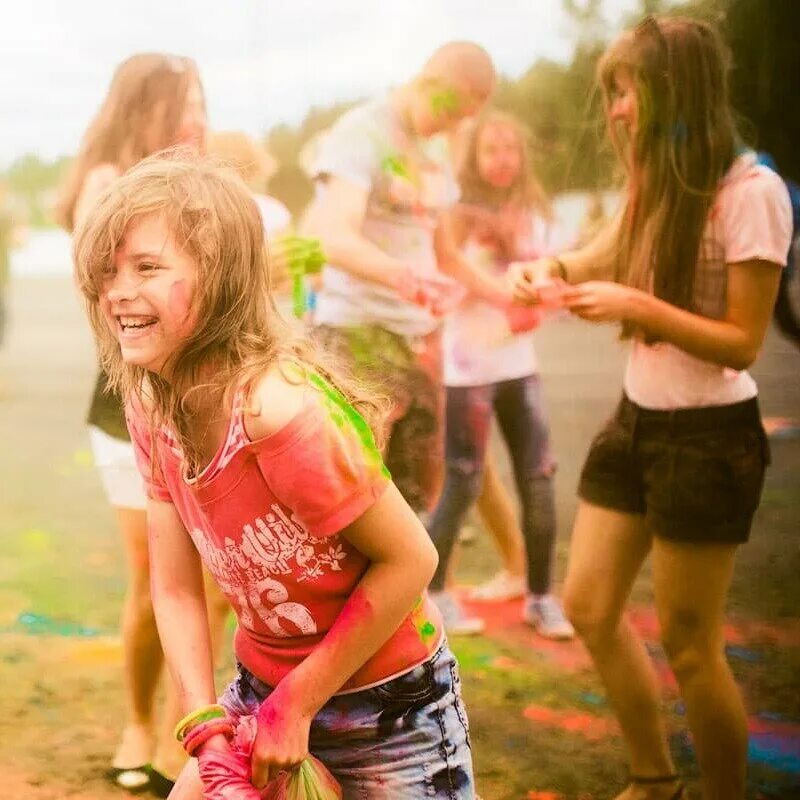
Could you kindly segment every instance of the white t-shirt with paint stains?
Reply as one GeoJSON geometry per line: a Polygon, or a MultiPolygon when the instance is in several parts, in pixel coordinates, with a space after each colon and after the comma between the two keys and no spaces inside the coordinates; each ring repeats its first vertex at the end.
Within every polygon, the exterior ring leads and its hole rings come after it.
{"type": "MultiPolygon", "coordinates": [[[[446,142],[441,137],[425,140],[408,133],[391,106],[389,94],[355,108],[341,117],[322,138],[312,169],[319,201],[325,193],[325,176],[339,177],[366,189],[369,193],[361,234],[384,252],[424,275],[439,275],[432,239],[441,214],[458,200],[459,190],[453,174],[446,142]]],[[[330,263],[323,272],[322,287],[317,296],[316,323],[338,327],[375,324],[401,335],[418,336],[432,332],[441,322],[426,309],[403,299],[395,292],[377,283],[358,278],[330,263]]]]}

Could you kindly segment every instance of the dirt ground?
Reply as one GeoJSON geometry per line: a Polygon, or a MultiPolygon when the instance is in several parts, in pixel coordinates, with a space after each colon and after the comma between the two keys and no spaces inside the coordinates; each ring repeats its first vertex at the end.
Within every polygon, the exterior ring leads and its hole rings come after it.
{"type": "MultiPolygon", "coordinates": [[[[123,554],[91,460],[83,419],[94,376],[91,340],[68,279],[19,279],[11,286],[11,331],[0,357],[0,758],[0,797],[6,800],[119,800],[125,796],[102,779],[121,723],[119,610],[124,588],[123,554]]],[[[626,770],[623,746],[600,684],[581,645],[545,643],[520,623],[518,606],[473,606],[489,623],[486,637],[453,642],[462,665],[465,696],[471,720],[478,789],[484,800],[594,800],[613,797],[624,786],[626,770]]],[[[749,798],[800,798],[800,552],[797,545],[800,519],[800,439],[786,427],[786,419],[800,420],[800,354],[773,332],[755,369],[764,413],[775,432],[772,439],[773,461],[751,542],[741,550],[729,604],[728,655],[746,699],[751,729],[749,798]]],[[[613,331],[564,319],[541,329],[538,349],[558,459],[559,577],[563,575],[567,540],[574,511],[577,473],[591,437],[618,397],[624,352],[613,331]]],[[[646,570],[634,588],[633,620],[646,639],[658,667],[675,759],[692,784],[697,769],[674,681],[659,647],[649,575],[646,570]]],[[[467,585],[494,571],[498,562],[486,537],[482,535],[462,549],[458,580],[467,585]]],[[[218,669],[220,687],[232,672],[230,656],[218,669]]]]}

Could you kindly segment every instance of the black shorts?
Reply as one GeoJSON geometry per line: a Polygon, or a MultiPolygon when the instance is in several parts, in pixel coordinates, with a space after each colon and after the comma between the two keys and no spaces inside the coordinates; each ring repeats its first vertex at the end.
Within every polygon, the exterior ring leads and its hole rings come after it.
{"type": "Polygon", "coordinates": [[[644,515],[651,534],[665,539],[687,542],[741,543],[748,540],[753,516],[759,504],[766,467],[770,460],[769,445],[762,425],[757,398],[730,405],[662,411],[640,408],[624,395],[614,415],[594,439],[581,474],[579,496],[591,504],[627,513],[644,515]]]}

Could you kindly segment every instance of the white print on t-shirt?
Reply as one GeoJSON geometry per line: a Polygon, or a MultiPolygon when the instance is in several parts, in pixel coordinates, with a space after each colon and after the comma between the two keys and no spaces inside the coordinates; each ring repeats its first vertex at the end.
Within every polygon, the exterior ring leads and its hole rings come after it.
{"type": "Polygon", "coordinates": [[[237,608],[240,622],[246,627],[253,628],[256,615],[274,636],[283,637],[314,634],[317,630],[316,623],[307,608],[299,603],[289,602],[287,588],[272,575],[292,575],[292,583],[319,579],[328,571],[342,571],[341,562],[348,556],[341,544],[314,537],[294,518],[290,518],[278,504],[273,503],[267,513],[242,527],[241,541],[225,536],[223,548],[212,542],[201,529],[193,529],[191,535],[204,563],[215,579],[219,587],[237,608]],[[291,622],[288,629],[283,622],[291,622]]]}

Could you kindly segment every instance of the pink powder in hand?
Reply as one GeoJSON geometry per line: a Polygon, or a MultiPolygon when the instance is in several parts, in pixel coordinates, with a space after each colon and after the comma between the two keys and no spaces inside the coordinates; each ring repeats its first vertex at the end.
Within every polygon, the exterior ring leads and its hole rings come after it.
{"type": "Polygon", "coordinates": [[[564,293],[566,286],[563,282],[548,281],[536,282],[535,287],[538,291],[540,305],[547,309],[558,309],[564,307],[564,293]]]}

